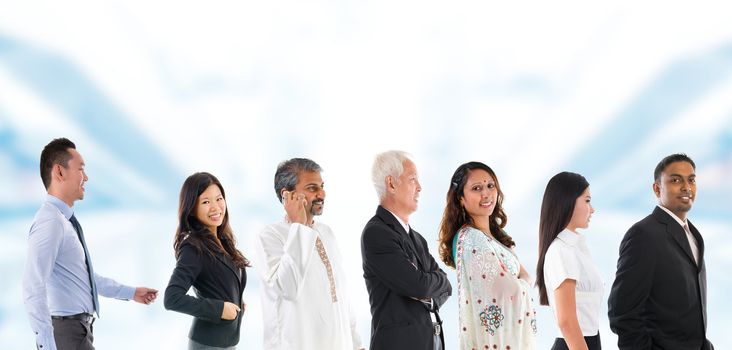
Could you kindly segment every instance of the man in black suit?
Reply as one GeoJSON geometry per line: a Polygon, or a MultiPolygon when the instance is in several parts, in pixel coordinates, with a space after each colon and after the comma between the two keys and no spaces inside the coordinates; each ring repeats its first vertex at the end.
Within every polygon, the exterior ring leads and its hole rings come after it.
{"type": "Polygon", "coordinates": [[[691,208],[696,196],[695,163],[686,154],[674,154],[662,159],[655,169],[653,188],[659,204],[651,214],[631,227],[621,242],[616,276],[609,298],[609,311],[610,327],[618,336],[618,349],[710,350],[714,348],[706,338],[706,277],[704,259],[704,241],[698,230],[687,220],[686,215],[691,208]]]}
{"type": "Polygon", "coordinates": [[[363,231],[361,242],[364,276],[370,300],[372,319],[370,350],[423,350],[444,349],[444,340],[438,310],[451,294],[451,288],[445,272],[441,270],[429,252],[426,240],[408,225],[409,216],[417,209],[420,186],[415,165],[403,151],[388,151],[376,156],[372,172],[372,178],[380,200],[375,216],[369,220],[363,231]]]}

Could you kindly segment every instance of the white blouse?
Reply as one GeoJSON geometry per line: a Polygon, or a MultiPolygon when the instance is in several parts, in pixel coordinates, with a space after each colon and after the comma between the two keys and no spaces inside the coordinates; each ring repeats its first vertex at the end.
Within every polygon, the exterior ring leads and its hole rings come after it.
{"type": "Polygon", "coordinates": [[[604,286],[601,276],[592,260],[586,244],[585,236],[565,229],[553,241],[547,251],[544,264],[544,276],[549,303],[556,317],[556,308],[554,292],[566,279],[576,280],[576,298],[577,317],[583,336],[593,336],[598,334],[600,310],[603,297],[604,286]]]}

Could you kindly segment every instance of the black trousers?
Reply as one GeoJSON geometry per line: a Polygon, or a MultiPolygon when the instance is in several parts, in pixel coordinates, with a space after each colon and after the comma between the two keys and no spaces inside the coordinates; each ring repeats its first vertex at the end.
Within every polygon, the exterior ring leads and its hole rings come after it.
{"type": "MultiPolygon", "coordinates": [[[[601,345],[599,332],[597,335],[588,337],[586,335],[584,338],[589,350],[601,350],[601,345]]],[[[551,350],[568,350],[568,346],[563,338],[556,338],[551,350]]]]}
{"type": "Polygon", "coordinates": [[[56,344],[58,350],[94,350],[93,341],[93,321],[70,318],[75,316],[61,318],[55,317],[52,318],[52,324],[54,328],[54,337],[56,344]]]}

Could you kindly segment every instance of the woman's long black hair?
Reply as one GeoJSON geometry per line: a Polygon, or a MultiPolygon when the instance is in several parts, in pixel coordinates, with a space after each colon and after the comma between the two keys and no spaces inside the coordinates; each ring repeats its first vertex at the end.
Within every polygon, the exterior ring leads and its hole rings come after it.
{"type": "Polygon", "coordinates": [[[216,177],[209,173],[203,172],[197,172],[187,178],[182,186],[179,199],[178,224],[175,235],[174,246],[176,258],[178,258],[181,246],[185,240],[199,251],[213,257],[215,252],[221,252],[229,256],[237,267],[242,268],[249,267],[250,263],[236,247],[236,241],[229,223],[229,212],[227,208],[221,225],[217,227],[216,237],[221,242],[220,246],[208,228],[203,225],[195,216],[195,210],[198,202],[198,198],[209,186],[214,185],[218,186],[225,200],[226,197],[223,187],[216,177]]]}
{"type": "Polygon", "coordinates": [[[539,252],[536,271],[536,283],[539,289],[540,305],[548,305],[548,299],[544,276],[544,267],[545,257],[550,245],[557,236],[562,231],[569,225],[575,206],[576,201],[588,187],[590,185],[583,176],[572,172],[561,172],[550,179],[545,190],[541,208],[539,228],[539,252]]]}

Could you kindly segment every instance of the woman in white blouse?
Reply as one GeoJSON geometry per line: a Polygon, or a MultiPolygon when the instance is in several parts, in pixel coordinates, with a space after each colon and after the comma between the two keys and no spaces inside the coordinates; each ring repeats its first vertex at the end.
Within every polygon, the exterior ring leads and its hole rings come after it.
{"type": "Polygon", "coordinates": [[[536,323],[533,302],[530,295],[531,289],[530,277],[521,264],[513,249],[515,243],[505,230],[507,217],[502,207],[503,194],[495,174],[491,168],[481,162],[469,162],[458,167],[453,176],[447,193],[446,204],[439,235],[439,247],[441,259],[447,265],[456,269],[457,274],[459,313],[459,335],[460,349],[496,349],[535,350],[536,323]]]}
{"type": "Polygon", "coordinates": [[[539,244],[539,256],[537,264],[537,284],[539,291],[541,305],[549,305],[554,312],[561,334],[555,341],[552,349],[590,350],[601,349],[599,333],[599,317],[603,294],[603,283],[586,246],[585,237],[576,231],[587,228],[594,209],[590,203],[591,196],[587,180],[579,174],[568,172],[563,172],[556,175],[548,182],[543,199],[540,217],[539,244]]]}

